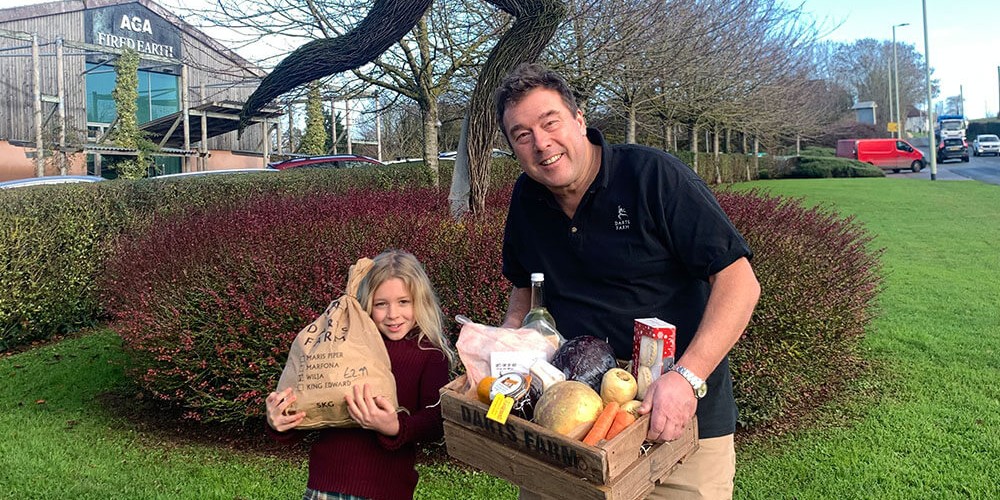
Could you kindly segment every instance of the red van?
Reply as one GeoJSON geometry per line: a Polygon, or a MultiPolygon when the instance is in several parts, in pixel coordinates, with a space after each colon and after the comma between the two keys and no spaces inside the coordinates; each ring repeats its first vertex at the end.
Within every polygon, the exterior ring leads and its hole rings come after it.
{"type": "Polygon", "coordinates": [[[867,163],[885,170],[892,170],[895,174],[904,169],[909,169],[913,172],[919,172],[924,166],[924,156],[919,150],[904,140],[898,139],[844,139],[837,142],[836,156],[854,159],[867,163]]]}

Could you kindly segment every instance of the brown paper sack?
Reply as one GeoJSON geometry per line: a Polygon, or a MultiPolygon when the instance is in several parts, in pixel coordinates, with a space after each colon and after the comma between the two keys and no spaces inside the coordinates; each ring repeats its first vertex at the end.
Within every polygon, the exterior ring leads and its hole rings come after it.
{"type": "Polygon", "coordinates": [[[394,407],[398,406],[395,383],[388,354],[378,329],[356,298],[358,286],[373,264],[371,259],[363,258],[350,267],[346,293],[332,302],[318,318],[298,333],[290,349],[289,356],[277,386],[277,392],[291,386],[297,399],[288,409],[289,414],[305,410],[306,416],[297,429],[313,429],[327,427],[358,427],[349,414],[345,397],[355,385],[369,384],[372,394],[385,396],[394,407]]]}

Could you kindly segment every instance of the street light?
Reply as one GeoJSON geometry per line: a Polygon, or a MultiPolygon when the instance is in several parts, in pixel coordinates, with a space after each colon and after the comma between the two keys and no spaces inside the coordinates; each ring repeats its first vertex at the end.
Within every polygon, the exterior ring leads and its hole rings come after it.
{"type": "Polygon", "coordinates": [[[896,27],[909,26],[909,23],[900,23],[892,26],[893,40],[893,58],[895,78],[895,93],[896,100],[895,104],[896,110],[896,116],[895,118],[897,130],[897,138],[901,138],[902,127],[900,117],[900,106],[899,83],[898,65],[896,41],[896,27]]]}
{"type": "Polygon", "coordinates": [[[926,96],[927,110],[927,122],[929,141],[928,143],[931,162],[931,181],[936,180],[937,169],[936,158],[936,143],[932,126],[931,116],[932,110],[932,99],[930,73],[929,50],[927,22],[927,11],[926,0],[922,0],[924,41],[925,49],[925,55],[924,59],[925,65],[926,96]]]}

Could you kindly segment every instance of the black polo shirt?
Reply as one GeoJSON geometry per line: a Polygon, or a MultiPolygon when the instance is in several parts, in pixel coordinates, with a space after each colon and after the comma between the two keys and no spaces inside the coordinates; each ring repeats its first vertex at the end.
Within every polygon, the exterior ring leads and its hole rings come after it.
{"type": "MultiPolygon", "coordinates": [[[[636,145],[608,145],[599,131],[588,128],[588,140],[602,147],[601,165],[597,176],[583,197],[572,220],[566,216],[548,189],[522,173],[513,190],[503,243],[503,274],[517,287],[530,287],[530,272],[545,273],[545,303],[566,339],[589,334],[609,341],[619,359],[631,359],[634,318],[656,317],[676,325],[678,358],[688,346],[703,315],[709,292],[708,278],[744,256],[752,257],[749,247],[718,204],[710,190],[692,170],[675,157],[657,149],[636,145]]],[[[709,391],[698,405],[700,436],[706,439],[734,432],[736,412],[727,357],[707,380],[709,391]]]]}

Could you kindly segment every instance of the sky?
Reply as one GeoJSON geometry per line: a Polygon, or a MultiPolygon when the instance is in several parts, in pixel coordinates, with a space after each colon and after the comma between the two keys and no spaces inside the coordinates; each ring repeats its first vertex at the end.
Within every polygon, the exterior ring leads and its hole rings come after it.
{"type": "MultiPolygon", "coordinates": [[[[934,71],[931,77],[939,79],[941,90],[935,103],[949,96],[963,95],[965,116],[970,119],[996,116],[999,108],[998,71],[1000,64],[1000,3],[993,0],[801,0],[803,10],[811,15],[826,30],[821,30],[822,40],[845,42],[866,38],[892,41],[892,25],[906,23],[910,25],[896,28],[896,43],[913,45],[918,53],[925,54],[923,12],[923,1],[927,3],[927,28],[930,66],[934,71]]],[[[787,5],[794,5],[792,0],[787,5]]]]}

